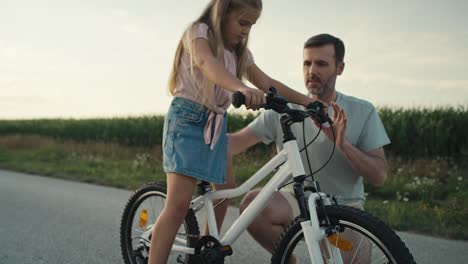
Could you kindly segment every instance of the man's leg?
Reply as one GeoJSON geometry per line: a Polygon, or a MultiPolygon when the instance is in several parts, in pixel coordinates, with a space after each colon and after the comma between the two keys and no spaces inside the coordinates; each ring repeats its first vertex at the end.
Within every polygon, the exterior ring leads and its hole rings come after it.
{"type": "MultiPolygon", "coordinates": [[[[220,232],[227,211],[229,206],[230,206],[230,200],[226,199],[213,210],[215,210],[215,214],[218,230],[218,232],[220,232]]],[[[228,168],[226,178],[226,184],[214,184],[214,190],[217,191],[227,189],[231,189],[236,187],[235,179],[232,173],[232,159],[228,159],[228,168]]],[[[214,206],[215,205],[216,205],[223,200],[217,200],[213,201],[214,206]]],[[[206,224],[205,229],[205,234],[208,234],[208,227],[206,224]]]]}
{"type": "MultiPolygon", "coordinates": [[[[214,190],[217,191],[227,189],[231,189],[236,187],[235,178],[233,174],[233,165],[232,167],[233,158],[230,151],[230,145],[228,145],[228,153],[229,153],[227,161],[226,182],[225,184],[213,184],[214,190]]],[[[214,209],[215,213],[215,216],[217,224],[218,232],[220,232],[223,224],[226,213],[230,204],[230,200],[226,199],[214,209]]],[[[205,227],[205,234],[209,234],[208,226],[206,222],[205,227]]],[[[215,206],[223,200],[216,200],[212,202],[215,206]]]]}
{"type": "MultiPolygon", "coordinates": [[[[265,209],[261,212],[248,228],[248,231],[256,241],[272,254],[276,244],[276,243],[282,233],[293,220],[293,211],[287,199],[280,193],[275,193],[272,199],[265,209]]],[[[260,189],[257,189],[250,192],[245,196],[240,205],[240,213],[242,213],[257,195],[260,189]]]]}

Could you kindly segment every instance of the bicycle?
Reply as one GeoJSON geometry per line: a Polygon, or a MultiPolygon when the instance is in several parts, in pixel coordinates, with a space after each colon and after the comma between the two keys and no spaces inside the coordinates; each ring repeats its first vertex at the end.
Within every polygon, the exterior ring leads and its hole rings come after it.
{"type": "MultiPolygon", "coordinates": [[[[231,246],[247,228],[266,205],[275,192],[288,184],[294,184],[294,191],[300,210],[300,215],[294,219],[278,240],[275,251],[271,258],[271,263],[311,263],[315,264],[330,263],[342,263],[351,260],[376,263],[415,263],[412,255],[396,233],[381,221],[364,211],[338,204],[335,198],[320,191],[319,184],[313,179],[313,175],[306,176],[296,140],[291,130],[291,125],[310,117],[314,118],[320,125],[326,122],[332,124],[330,118],[323,114],[323,106],[316,102],[305,110],[291,109],[285,99],[278,95],[273,87],[266,95],[266,104],[261,107],[283,114],[281,120],[284,137],[284,149],[275,156],[246,181],[236,188],[217,191],[212,191],[208,182],[198,183],[198,196],[193,199],[189,210],[172,246],[170,263],[224,263],[225,257],[232,254],[231,246]],[[221,238],[218,233],[213,204],[214,200],[238,197],[248,192],[273,171],[277,171],[251,203],[231,226],[221,238]],[[195,213],[205,208],[209,235],[201,236],[195,213]],[[306,180],[312,181],[312,186],[303,186],[306,180]]],[[[144,185],[133,193],[126,205],[122,217],[120,232],[122,254],[126,264],[147,263],[153,225],[158,215],[158,210],[163,208],[166,195],[166,186],[164,182],[152,182],[144,185]]],[[[243,104],[244,96],[238,92],[233,94],[233,105],[239,107],[243,104]]]]}

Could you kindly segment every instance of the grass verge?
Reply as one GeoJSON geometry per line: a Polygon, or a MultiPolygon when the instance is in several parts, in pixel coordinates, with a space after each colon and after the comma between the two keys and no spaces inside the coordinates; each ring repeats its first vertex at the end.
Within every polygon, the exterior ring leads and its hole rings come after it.
{"type": "MultiPolygon", "coordinates": [[[[441,158],[411,161],[394,158],[389,158],[389,176],[384,186],[377,188],[366,185],[367,195],[366,210],[378,217],[395,229],[415,232],[452,239],[468,239],[468,203],[468,185],[465,178],[468,171],[468,167],[461,162],[441,158]]],[[[116,144],[102,143],[80,143],[69,141],[59,141],[37,136],[5,136],[0,138],[0,168],[60,178],[128,189],[134,189],[146,182],[166,179],[162,170],[161,147],[148,148],[124,147],[116,144]]],[[[265,148],[255,149],[235,158],[235,172],[237,183],[242,183],[273,155],[273,151],[265,151],[265,148]]]]}

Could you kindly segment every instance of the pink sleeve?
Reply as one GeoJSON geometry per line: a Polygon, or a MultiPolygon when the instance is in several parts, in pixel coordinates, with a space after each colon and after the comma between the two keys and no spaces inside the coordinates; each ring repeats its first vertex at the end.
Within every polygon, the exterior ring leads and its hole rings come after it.
{"type": "Polygon", "coordinates": [[[207,24],[203,23],[197,23],[192,25],[185,31],[185,32],[182,40],[183,44],[187,51],[189,50],[189,43],[198,38],[201,38],[208,39],[208,31],[209,29],[207,24]]]}
{"type": "Polygon", "coordinates": [[[255,62],[252,54],[250,50],[250,49],[247,48],[247,64],[246,66],[248,67],[254,64],[255,64],[255,62]]]}
{"type": "Polygon", "coordinates": [[[198,23],[193,25],[188,29],[187,34],[189,34],[188,38],[191,40],[189,41],[191,41],[197,38],[201,38],[208,39],[208,31],[209,29],[207,24],[203,23],[198,23]]]}

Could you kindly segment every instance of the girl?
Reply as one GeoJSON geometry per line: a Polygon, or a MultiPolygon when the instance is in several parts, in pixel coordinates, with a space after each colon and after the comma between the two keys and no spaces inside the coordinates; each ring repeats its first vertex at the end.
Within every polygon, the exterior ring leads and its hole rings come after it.
{"type": "MultiPolygon", "coordinates": [[[[271,86],[275,86],[280,94],[284,96],[290,101],[305,105],[309,104],[311,99],[272,79],[257,67],[247,46],[250,29],[256,22],[260,15],[262,8],[262,0],[212,0],[198,19],[189,26],[178,45],[169,82],[170,91],[174,98],[165,119],[163,138],[163,166],[167,176],[167,194],[166,205],[155,223],[151,243],[149,263],[166,263],[177,231],[182,224],[190,203],[197,179],[215,183],[217,190],[234,186],[234,178],[230,175],[225,179],[228,153],[226,110],[231,103],[232,92],[239,91],[245,95],[247,108],[254,108],[264,102],[264,93],[271,86]],[[249,87],[241,81],[245,77],[260,90],[249,87]]],[[[226,202],[218,213],[218,224],[222,222],[227,206],[226,202]]]]}

